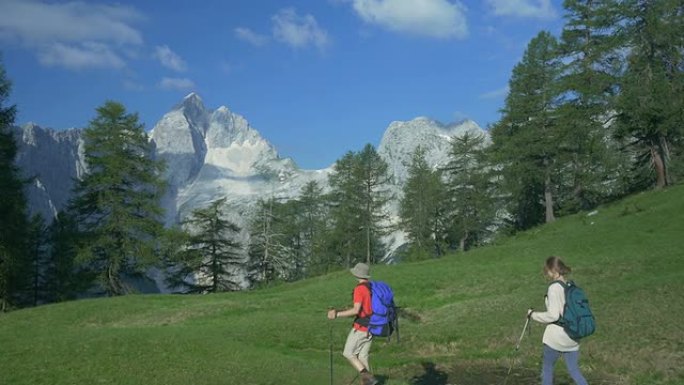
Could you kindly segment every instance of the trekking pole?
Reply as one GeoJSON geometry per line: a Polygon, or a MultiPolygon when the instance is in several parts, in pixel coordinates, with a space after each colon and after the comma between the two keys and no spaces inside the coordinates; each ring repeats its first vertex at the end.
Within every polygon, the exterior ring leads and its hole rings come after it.
{"type": "Polygon", "coordinates": [[[399,307],[397,307],[397,311],[395,320],[395,324],[396,340],[398,344],[400,342],[399,323],[399,309],[402,309],[399,307]]]}
{"type": "Polygon", "coordinates": [[[515,349],[516,353],[519,350],[521,342],[528,327],[530,319],[530,317],[527,317],[523,330],[517,343],[515,349]]]}
{"type": "MultiPolygon", "coordinates": [[[[330,377],[330,385],[333,385],[333,325],[329,320],[329,355],[330,377]]],[[[330,307],[328,308],[331,310],[334,308],[330,307]]]]}
{"type": "MultiPolygon", "coordinates": [[[[525,333],[528,328],[529,323],[530,321],[530,317],[528,316],[527,318],[519,339],[518,340],[515,348],[515,352],[518,352],[523,338],[525,333]]],[[[514,360],[512,357],[511,359],[508,371],[503,383],[503,385],[506,385],[514,364],[514,360]]]]}
{"type": "Polygon", "coordinates": [[[333,385],[333,329],[332,324],[330,324],[329,331],[329,355],[330,375],[330,385],[333,385]]]}

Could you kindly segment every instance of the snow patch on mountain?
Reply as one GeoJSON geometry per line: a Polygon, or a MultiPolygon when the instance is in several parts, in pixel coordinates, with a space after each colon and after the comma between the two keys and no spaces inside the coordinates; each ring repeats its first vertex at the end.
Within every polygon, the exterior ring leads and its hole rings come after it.
{"type": "Polygon", "coordinates": [[[436,169],[444,166],[448,163],[449,153],[451,149],[453,138],[462,136],[466,133],[484,135],[488,142],[490,135],[472,120],[466,120],[456,123],[445,125],[435,120],[424,117],[419,117],[409,121],[396,121],[391,123],[385,132],[378,148],[378,152],[388,164],[389,172],[393,177],[395,185],[403,185],[408,177],[408,170],[412,157],[419,145],[426,151],[425,156],[429,165],[436,169]]]}
{"type": "MultiPolygon", "coordinates": [[[[453,139],[462,136],[467,133],[475,135],[484,135],[486,143],[490,141],[489,134],[472,120],[464,120],[460,122],[445,125],[435,120],[424,117],[419,117],[409,121],[393,121],[385,131],[378,149],[378,154],[388,163],[388,171],[392,181],[389,190],[395,198],[389,204],[388,210],[390,218],[389,224],[399,223],[399,214],[400,202],[403,195],[402,189],[408,178],[408,171],[413,156],[418,146],[425,150],[425,157],[428,164],[434,169],[442,168],[448,164],[453,139]]],[[[387,261],[392,261],[396,252],[408,241],[407,235],[402,230],[397,230],[383,239],[387,247],[387,252],[383,259],[387,261]]]]}
{"type": "Polygon", "coordinates": [[[213,110],[207,109],[198,95],[192,92],[179,104],[162,118],[151,132],[151,140],[155,142],[157,156],[167,162],[166,177],[169,183],[169,194],[164,200],[168,224],[175,223],[189,215],[193,210],[202,207],[219,198],[226,197],[228,206],[241,215],[232,218],[243,228],[249,224],[246,215],[258,200],[273,197],[292,199],[298,196],[301,189],[308,181],[315,180],[322,184],[326,183],[329,170],[315,171],[300,170],[291,159],[281,159],[275,148],[252,127],[245,118],[232,112],[225,105],[213,110]]]}

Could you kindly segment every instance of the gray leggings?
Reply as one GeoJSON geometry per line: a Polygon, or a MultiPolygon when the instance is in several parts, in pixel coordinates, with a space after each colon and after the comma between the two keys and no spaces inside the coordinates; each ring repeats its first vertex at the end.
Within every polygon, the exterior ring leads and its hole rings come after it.
{"type": "Polygon", "coordinates": [[[569,373],[576,384],[581,385],[587,385],[587,382],[581,373],[579,367],[579,351],[561,352],[553,349],[544,344],[543,350],[542,385],[553,385],[553,374],[554,366],[559,357],[562,355],[569,373]]]}

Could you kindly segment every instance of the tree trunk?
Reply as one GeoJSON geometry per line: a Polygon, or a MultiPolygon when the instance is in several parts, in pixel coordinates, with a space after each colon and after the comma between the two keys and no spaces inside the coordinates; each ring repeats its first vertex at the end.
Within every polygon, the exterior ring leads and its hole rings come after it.
{"type": "Polygon", "coordinates": [[[672,185],[671,175],[668,170],[668,165],[670,161],[670,151],[668,142],[665,137],[661,136],[660,139],[660,144],[659,148],[661,151],[663,160],[664,180],[666,185],[668,186],[672,185]]]}
{"type": "Polygon", "coordinates": [[[212,270],[213,268],[212,275],[213,281],[212,286],[212,290],[210,290],[214,293],[218,293],[218,283],[219,279],[218,268],[218,260],[216,246],[212,246],[212,256],[211,254],[212,262],[212,270]]]}
{"type": "Polygon", "coordinates": [[[656,174],[656,188],[659,189],[664,188],[667,184],[665,168],[664,160],[657,146],[651,146],[651,155],[656,174]]]}
{"type": "Polygon", "coordinates": [[[551,190],[551,183],[550,176],[548,175],[546,176],[545,185],[544,197],[545,203],[545,217],[546,223],[550,223],[555,221],[555,217],[553,209],[553,196],[551,190]]]}
{"type": "Polygon", "coordinates": [[[372,219],[371,206],[371,201],[372,187],[369,181],[367,185],[366,198],[367,199],[366,206],[367,223],[366,224],[366,240],[367,262],[368,266],[372,265],[371,264],[371,254],[370,247],[371,241],[370,239],[371,235],[370,228],[372,219]]]}
{"type": "Polygon", "coordinates": [[[465,252],[466,250],[466,242],[469,237],[469,232],[470,231],[466,230],[460,240],[459,244],[461,251],[465,252]]]}
{"type": "Polygon", "coordinates": [[[368,225],[366,228],[366,237],[367,245],[366,243],[367,253],[367,263],[370,267],[371,263],[370,242],[370,228],[368,225]]]}
{"type": "Polygon", "coordinates": [[[39,273],[40,275],[38,256],[39,251],[37,247],[36,246],[36,250],[34,250],[34,258],[36,258],[34,267],[34,271],[33,294],[34,294],[33,301],[33,306],[37,306],[38,304],[39,290],[39,273]]]}
{"type": "Polygon", "coordinates": [[[108,296],[115,296],[123,294],[118,284],[117,276],[119,270],[115,271],[114,267],[110,261],[107,268],[107,286],[106,290],[108,291],[108,296]]]}

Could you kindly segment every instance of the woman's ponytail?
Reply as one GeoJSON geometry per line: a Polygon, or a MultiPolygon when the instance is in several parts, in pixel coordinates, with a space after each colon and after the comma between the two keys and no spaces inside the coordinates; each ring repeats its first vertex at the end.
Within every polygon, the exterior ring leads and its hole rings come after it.
{"type": "Polygon", "coordinates": [[[544,270],[547,272],[555,272],[561,275],[561,276],[565,276],[571,272],[571,268],[562,261],[560,257],[556,256],[551,256],[546,259],[544,270]]]}

